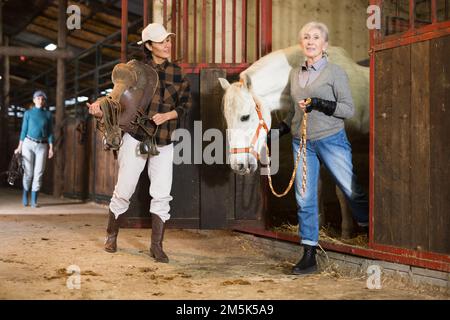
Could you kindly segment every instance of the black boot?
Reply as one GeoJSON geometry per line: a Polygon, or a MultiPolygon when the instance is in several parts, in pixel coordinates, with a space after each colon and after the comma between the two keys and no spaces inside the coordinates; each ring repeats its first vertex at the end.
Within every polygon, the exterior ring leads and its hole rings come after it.
{"type": "Polygon", "coordinates": [[[316,247],[303,244],[304,252],[302,257],[300,261],[294,266],[292,270],[292,274],[297,275],[303,275],[311,273],[317,271],[317,265],[315,256],[316,254],[316,247]]]}
{"type": "Polygon", "coordinates": [[[168,256],[164,253],[162,244],[164,235],[165,227],[164,223],[158,215],[152,213],[152,233],[151,238],[150,255],[155,258],[157,262],[168,263],[169,261],[168,256]]]}
{"type": "Polygon", "coordinates": [[[121,219],[121,215],[116,219],[114,214],[110,210],[109,213],[109,217],[107,229],[107,236],[105,242],[105,251],[110,252],[108,253],[113,253],[117,251],[117,238],[119,231],[121,219]]]}

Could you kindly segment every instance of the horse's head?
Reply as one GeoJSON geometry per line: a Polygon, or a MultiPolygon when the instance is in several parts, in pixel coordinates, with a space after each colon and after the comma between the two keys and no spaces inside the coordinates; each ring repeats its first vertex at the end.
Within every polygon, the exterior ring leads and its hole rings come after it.
{"type": "Polygon", "coordinates": [[[261,106],[261,101],[252,93],[250,79],[251,78],[247,77],[238,82],[231,84],[225,79],[221,78],[219,80],[225,92],[223,99],[223,110],[227,125],[227,134],[230,147],[230,160],[231,168],[237,173],[242,175],[255,172],[258,166],[259,156],[265,143],[271,123],[270,111],[266,110],[261,106]]]}

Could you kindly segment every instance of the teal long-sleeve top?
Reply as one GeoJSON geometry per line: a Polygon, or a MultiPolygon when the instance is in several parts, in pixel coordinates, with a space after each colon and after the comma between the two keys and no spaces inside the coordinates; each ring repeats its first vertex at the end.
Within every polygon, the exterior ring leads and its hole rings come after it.
{"type": "Polygon", "coordinates": [[[28,110],[24,113],[20,138],[22,142],[25,138],[27,136],[37,140],[48,140],[48,144],[53,144],[53,130],[52,115],[50,111],[39,108],[35,107],[28,110]]]}

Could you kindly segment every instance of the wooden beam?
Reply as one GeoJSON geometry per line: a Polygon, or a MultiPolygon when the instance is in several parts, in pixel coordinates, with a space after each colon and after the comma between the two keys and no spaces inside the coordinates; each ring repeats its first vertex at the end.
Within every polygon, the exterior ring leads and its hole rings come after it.
{"type": "MultiPolygon", "coordinates": [[[[82,40],[88,41],[94,43],[104,40],[104,36],[95,34],[87,31],[86,32],[83,24],[83,29],[75,29],[69,32],[71,37],[75,37],[82,40]]],[[[57,21],[43,17],[36,17],[33,22],[35,24],[44,28],[50,29],[56,32],[58,31],[57,21]]]]}
{"type": "Polygon", "coordinates": [[[112,27],[99,21],[93,19],[90,20],[83,23],[83,28],[92,32],[94,32],[100,35],[107,36],[116,32],[120,29],[118,28],[112,27]]]}
{"type": "MultiPolygon", "coordinates": [[[[53,192],[54,196],[60,197],[63,193],[64,183],[63,179],[64,175],[64,165],[63,161],[64,151],[62,141],[64,129],[63,127],[65,106],[64,102],[65,96],[65,60],[60,57],[57,61],[57,79],[56,102],[55,129],[55,167],[53,184],[54,188],[53,192]]],[[[58,7],[58,48],[65,49],[67,41],[66,14],[67,0],[59,0],[58,7]]]]}
{"type": "Polygon", "coordinates": [[[63,58],[61,59],[72,58],[75,54],[69,50],[65,49],[57,49],[53,51],[48,51],[44,49],[38,48],[19,47],[15,47],[1,46],[0,49],[0,55],[9,56],[17,56],[38,57],[52,59],[56,59],[63,58]]]}
{"type": "Polygon", "coordinates": [[[121,19],[122,18],[118,17],[112,16],[104,13],[98,12],[94,17],[94,19],[101,21],[109,25],[120,28],[122,24],[121,19]]]}
{"type": "MultiPolygon", "coordinates": [[[[57,32],[38,26],[34,24],[31,24],[27,26],[26,30],[32,33],[35,33],[47,38],[53,41],[56,41],[58,37],[57,32]]],[[[73,38],[69,38],[68,40],[67,38],[67,43],[73,46],[80,48],[86,49],[92,46],[92,43],[86,41],[73,38]]]]}
{"type": "MultiPolygon", "coordinates": [[[[47,38],[52,41],[57,41],[57,32],[33,24],[27,25],[27,31],[38,34],[42,36],[47,38]]],[[[93,43],[89,42],[73,37],[67,37],[67,43],[73,46],[78,48],[87,49],[93,46],[93,43]]],[[[120,52],[105,48],[103,48],[102,53],[110,57],[116,58],[120,56],[120,52]]]]}
{"type": "MultiPolygon", "coordinates": [[[[5,124],[7,120],[7,111],[5,95],[6,87],[5,78],[3,77],[0,81],[0,120],[2,124],[5,124]]],[[[5,155],[8,149],[7,126],[5,125],[0,125],[0,148],[1,152],[5,155]]],[[[3,3],[0,3],[0,46],[3,46],[3,3]]],[[[4,76],[6,69],[6,59],[10,59],[7,57],[2,57],[0,54],[0,75],[4,76]]],[[[6,158],[4,155],[0,161],[0,170],[3,171],[7,168],[6,158]]]]}

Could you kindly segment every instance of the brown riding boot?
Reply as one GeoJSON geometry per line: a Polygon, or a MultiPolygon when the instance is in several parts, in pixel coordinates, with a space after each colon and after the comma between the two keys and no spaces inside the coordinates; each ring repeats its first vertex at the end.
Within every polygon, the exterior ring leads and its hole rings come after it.
{"type": "Polygon", "coordinates": [[[151,238],[150,255],[155,258],[157,262],[168,263],[169,259],[162,249],[162,244],[164,233],[165,228],[164,223],[158,215],[152,213],[152,233],[151,238]]]}
{"type": "Polygon", "coordinates": [[[118,219],[116,219],[114,214],[110,210],[109,212],[109,217],[107,229],[107,236],[105,242],[105,251],[110,252],[108,253],[113,253],[117,251],[117,236],[118,236],[121,219],[121,214],[118,219]]]}

